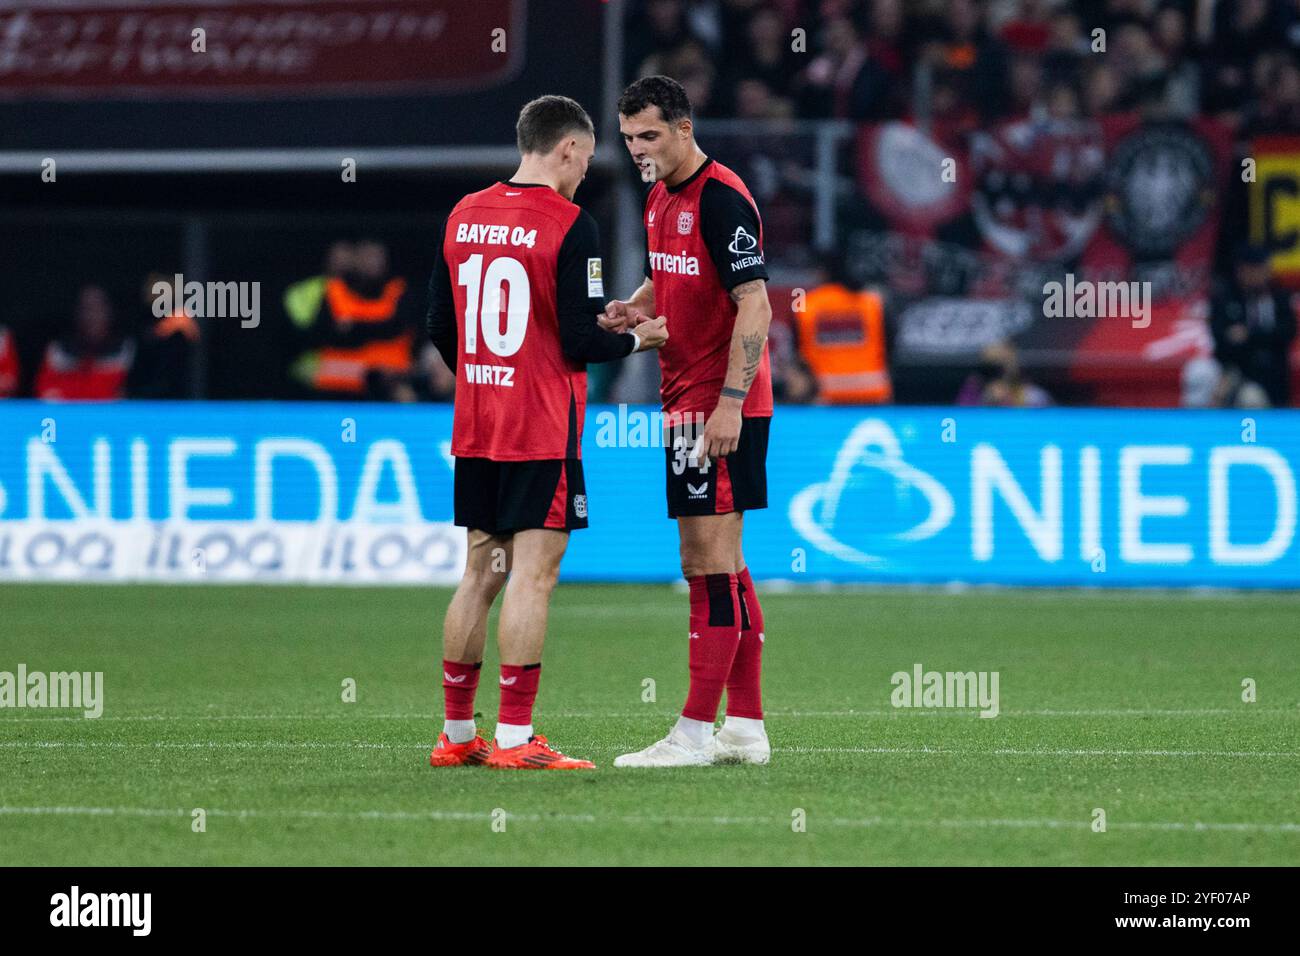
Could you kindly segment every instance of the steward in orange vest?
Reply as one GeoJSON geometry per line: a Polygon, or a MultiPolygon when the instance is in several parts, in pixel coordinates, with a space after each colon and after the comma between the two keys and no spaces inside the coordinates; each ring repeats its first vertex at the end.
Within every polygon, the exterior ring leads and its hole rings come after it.
{"type": "MultiPolygon", "coordinates": [[[[342,275],[321,275],[290,286],[284,297],[285,310],[299,333],[299,355],[291,369],[291,376],[321,396],[392,399],[398,386],[408,380],[412,369],[412,348],[418,321],[404,279],[388,276],[387,251],[377,243],[361,242],[340,265],[342,275]]],[[[336,265],[335,250],[331,250],[331,268],[336,265]]]]}
{"type": "Polygon", "coordinates": [[[892,401],[892,385],[889,373],[883,302],[879,293],[872,291],[855,292],[840,282],[832,280],[809,291],[805,297],[803,310],[794,313],[800,353],[817,381],[820,401],[831,404],[880,404],[892,401]]]}

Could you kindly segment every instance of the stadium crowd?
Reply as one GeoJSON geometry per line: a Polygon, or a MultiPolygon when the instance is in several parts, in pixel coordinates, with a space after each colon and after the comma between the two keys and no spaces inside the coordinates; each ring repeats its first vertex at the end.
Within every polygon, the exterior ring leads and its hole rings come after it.
{"type": "Polygon", "coordinates": [[[700,116],[752,118],[832,118],[867,120],[908,117],[914,109],[918,63],[935,67],[932,112],[982,125],[1041,108],[1095,115],[1125,110],[1156,101],[1168,115],[1188,117],[1201,113],[1224,115],[1243,130],[1300,131],[1300,3],[1293,0],[897,0],[724,0],[688,3],[683,0],[643,0],[631,24],[627,54],[630,76],[666,73],[684,83],[700,116]],[[816,23],[806,34],[807,55],[791,50],[791,31],[816,23]],[[1113,57],[1094,57],[1095,30],[1103,30],[1113,57]]]}
{"type": "MultiPolygon", "coordinates": [[[[869,123],[900,121],[943,129],[950,140],[1018,121],[1048,127],[1129,114],[1151,123],[1190,123],[1211,116],[1235,142],[1238,157],[1257,136],[1300,133],[1300,0],[879,0],[721,0],[688,4],[680,0],[642,0],[628,35],[628,76],[667,73],[685,84],[701,118],[764,120],[829,119],[869,123]]],[[[1218,204],[1226,211],[1213,258],[1216,269],[1200,332],[1205,350],[1182,367],[1180,400],[1185,406],[1287,406],[1296,399],[1290,384],[1296,328],[1295,304],[1269,274],[1269,250],[1247,240],[1244,216],[1234,215],[1226,189],[1218,204]]],[[[889,387],[836,389],[815,338],[816,322],[795,313],[791,335],[774,328],[774,352],[793,387],[782,389],[784,400],[888,401],[889,387]],[[801,385],[802,372],[811,372],[811,385],[801,385]]],[[[961,404],[1041,406],[1052,402],[1047,390],[1031,381],[1012,340],[986,345],[954,397],[961,404]]],[[[885,312],[881,333],[888,342],[896,333],[897,308],[880,281],[853,280],[853,268],[841,268],[821,298],[842,327],[847,311],[869,336],[875,311],[885,312]]],[[[859,343],[857,371],[888,375],[888,354],[859,343]]]]}
{"type": "MultiPolygon", "coordinates": [[[[1300,133],[1300,0],[845,0],[638,0],[632,3],[626,30],[626,79],[663,72],[683,82],[703,123],[711,119],[774,120],[920,121],[966,132],[1021,118],[1073,119],[1136,112],[1147,118],[1182,121],[1214,116],[1241,143],[1261,134],[1300,133]],[[1099,35],[1110,55],[1096,56],[1099,35]]],[[[366,238],[332,244],[319,275],[284,281],[264,310],[279,330],[276,340],[285,379],[264,397],[345,397],[395,401],[448,401],[455,380],[423,335],[424,276],[392,276],[384,243],[366,238]]],[[[67,312],[27,342],[0,320],[0,396],[51,398],[193,397],[199,330],[184,311],[157,313],[150,275],[137,302],[113,302],[101,284],[84,284],[67,312]]],[[[778,310],[771,338],[778,401],[870,403],[892,401],[891,355],[897,317],[889,294],[856,278],[843,253],[826,255],[809,257],[807,300],[794,310],[778,310]]],[[[1203,326],[1212,349],[1183,369],[1183,403],[1191,405],[1290,405],[1296,399],[1289,379],[1296,323],[1293,302],[1270,274],[1267,250],[1248,243],[1243,220],[1228,218],[1217,239],[1216,274],[1203,326]]],[[[951,397],[958,403],[1039,406],[1053,401],[1048,389],[1031,381],[1011,339],[986,346],[951,397]]],[[[610,392],[604,379],[594,389],[599,400],[610,392]]]]}

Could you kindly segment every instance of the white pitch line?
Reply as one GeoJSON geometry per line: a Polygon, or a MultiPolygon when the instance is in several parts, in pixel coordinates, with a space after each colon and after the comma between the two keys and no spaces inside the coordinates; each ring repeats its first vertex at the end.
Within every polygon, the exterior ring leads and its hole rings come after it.
{"type": "MultiPolygon", "coordinates": [[[[774,752],[796,754],[820,754],[992,756],[1093,757],[1176,757],[1253,758],[1300,758],[1300,751],[1263,751],[1078,749],[952,748],[923,746],[915,747],[773,747],[774,752]]],[[[0,741],[0,749],[171,749],[184,750],[225,749],[245,750],[268,749],[356,749],[401,750],[427,749],[428,744],[349,741],[162,741],[145,742],[123,741],[0,741]]],[[[632,749],[633,745],[613,746],[572,744],[573,749],[600,752],[619,752],[632,749]]]]}
{"type": "MultiPolygon", "coordinates": [[[[420,812],[390,811],[241,810],[206,809],[208,817],[239,819],[320,819],[411,822],[493,822],[493,813],[484,812],[433,810],[420,812]]],[[[758,826],[789,827],[789,818],[775,817],[559,814],[505,813],[505,819],[517,822],[652,825],[758,826]]],[[[810,824],[846,828],[905,827],[956,829],[971,828],[1003,828],[1090,829],[1091,823],[1086,820],[1030,819],[921,819],[869,817],[865,818],[812,818],[810,824]]],[[[89,816],[98,817],[189,818],[193,810],[175,808],[37,806],[0,806],[0,816],[89,816]]],[[[1300,822],[1271,823],[1180,821],[1110,821],[1107,829],[1150,830],[1194,832],[1251,832],[1300,833],[1300,822]]]]}
{"type": "Polygon", "coordinates": [[[442,714],[403,714],[320,713],[316,714],[161,714],[105,715],[92,719],[81,716],[53,715],[46,717],[26,717],[0,718],[0,725],[7,723],[75,722],[88,722],[99,723],[109,721],[143,722],[170,721],[309,720],[349,720],[372,719],[397,720],[442,720],[442,714]]]}
{"type": "Polygon", "coordinates": [[[772,750],[790,753],[811,754],[847,753],[858,754],[909,755],[927,755],[932,754],[974,756],[1084,756],[1119,757],[1300,757],[1300,751],[1227,751],[1146,749],[1136,750],[1102,749],[1067,749],[1063,748],[1043,749],[994,748],[986,750],[931,747],[911,748],[863,747],[823,748],[783,747],[772,750]]]}
{"type": "Polygon", "coordinates": [[[2,741],[0,748],[21,749],[171,749],[188,750],[223,749],[428,749],[429,745],[405,743],[401,744],[348,741],[329,742],[321,741],[208,741],[188,742],[166,741],[140,742],[104,741],[2,741]]]}
{"type": "MultiPolygon", "coordinates": [[[[1300,716],[1300,708],[1257,708],[1252,705],[1238,708],[1182,709],[1054,709],[1000,710],[999,717],[1022,716],[1075,718],[1082,717],[1143,717],[1255,716],[1261,714],[1272,716],[1300,716]]],[[[441,715],[430,713],[383,713],[379,714],[330,712],[313,714],[171,714],[102,715],[94,721],[224,721],[253,720],[442,720],[441,715]]],[[[972,718],[978,716],[978,710],[889,708],[810,711],[771,711],[766,714],[766,719],[809,718],[866,718],[870,719],[920,717],[972,718]]],[[[544,711],[538,710],[538,719],[675,719],[675,712],[624,711],[620,712],[544,711]]],[[[0,723],[81,722],[89,719],[82,716],[52,715],[39,717],[0,717],[0,723]]]]}

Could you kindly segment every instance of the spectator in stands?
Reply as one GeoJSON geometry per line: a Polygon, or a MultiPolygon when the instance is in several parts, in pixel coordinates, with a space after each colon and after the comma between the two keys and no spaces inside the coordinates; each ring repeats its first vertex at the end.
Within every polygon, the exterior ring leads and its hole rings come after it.
{"type": "Polygon", "coordinates": [[[713,95],[716,74],[716,70],[706,48],[698,41],[688,41],[669,53],[650,57],[643,66],[648,72],[641,75],[667,75],[677,80],[687,92],[695,113],[703,116],[718,115],[718,108],[713,95]]]}
{"type": "Polygon", "coordinates": [[[1041,58],[1033,55],[1019,55],[1012,57],[1009,75],[1009,104],[1010,112],[1013,117],[1025,117],[1039,100],[1043,84],[1043,71],[1041,58]]]}
{"type": "Polygon", "coordinates": [[[1045,0],[1020,0],[1012,14],[1001,25],[998,34],[1003,44],[1012,50],[1021,53],[1043,54],[1047,49],[1053,34],[1052,4],[1045,0]]]}
{"type": "Polygon", "coordinates": [[[1003,342],[985,348],[982,353],[980,365],[964,382],[957,398],[957,404],[964,406],[1017,407],[1034,408],[1050,406],[1052,402],[1050,395],[1042,388],[1026,379],[1021,370],[1017,351],[1011,343],[1003,342]]]}
{"type": "Polygon", "coordinates": [[[21,380],[21,372],[17,346],[11,330],[4,326],[0,326],[0,398],[13,397],[18,393],[21,380]]]}
{"type": "Polygon", "coordinates": [[[1108,62],[1098,61],[1088,67],[1084,82],[1084,105],[1088,117],[1099,117],[1115,110],[1121,90],[1120,80],[1115,70],[1108,62]]]}
{"type": "Polygon", "coordinates": [[[737,81],[734,86],[734,114],[737,118],[763,120],[791,118],[792,113],[790,100],[773,96],[771,90],[762,78],[744,78],[737,81]]]}
{"type": "Polygon", "coordinates": [[[990,122],[1005,115],[1007,108],[1005,68],[1006,50],[1000,43],[987,35],[982,26],[982,9],[978,0],[948,0],[940,30],[940,38],[926,45],[922,56],[937,70],[944,74],[962,102],[978,114],[983,122],[990,122]]]}
{"type": "Polygon", "coordinates": [[[1087,56],[1091,53],[1091,37],[1085,33],[1082,22],[1078,13],[1068,8],[1062,8],[1053,15],[1050,26],[1050,33],[1047,45],[1047,53],[1077,58],[1087,56]]]}
{"type": "Polygon", "coordinates": [[[292,351],[297,355],[290,374],[315,397],[413,401],[418,397],[410,382],[413,346],[419,321],[419,309],[403,278],[391,276],[387,248],[380,243],[369,239],[352,245],[336,242],[329,251],[326,274],[298,282],[285,293],[284,305],[295,330],[292,351]]]}
{"type": "Polygon", "coordinates": [[[91,284],[79,290],[70,330],[67,335],[48,344],[36,376],[34,391],[36,397],[45,400],[112,400],[126,397],[126,381],[135,353],[134,343],[117,330],[112,302],[103,287],[91,284]]]}
{"type": "MultiPolygon", "coordinates": [[[[1267,402],[1275,407],[1288,407],[1291,400],[1289,354],[1298,327],[1290,296],[1272,283],[1268,250],[1262,246],[1246,245],[1239,249],[1234,280],[1217,288],[1211,302],[1211,329],[1215,344],[1215,356],[1227,375],[1249,394],[1251,383],[1259,388],[1267,402]]],[[[1240,404],[1239,394],[1231,404],[1240,404]]]]}
{"type": "Polygon", "coordinates": [[[199,338],[199,329],[195,319],[186,312],[181,302],[174,309],[161,315],[155,306],[164,296],[157,286],[168,285],[174,280],[156,271],[147,275],[142,289],[143,311],[142,331],[138,339],[138,351],[127,380],[127,394],[133,398],[162,399],[182,399],[190,396],[190,373],[193,351],[199,338]]]}
{"type": "Polygon", "coordinates": [[[858,290],[846,279],[841,258],[835,254],[822,256],[817,269],[815,287],[807,292],[802,309],[797,309],[794,316],[800,354],[815,378],[820,401],[833,404],[882,404],[892,401],[892,386],[888,364],[888,344],[883,297],[873,290],[858,290]]]}
{"type": "Polygon", "coordinates": [[[822,34],[823,51],[815,57],[799,78],[800,116],[810,118],[843,118],[859,120],[875,120],[887,118],[890,112],[889,76],[882,67],[873,61],[854,21],[849,16],[839,16],[827,22],[822,34]]]}
{"type": "Polygon", "coordinates": [[[1201,72],[1192,50],[1186,13],[1176,4],[1166,2],[1158,11],[1153,22],[1153,38],[1155,46],[1164,59],[1166,83],[1165,92],[1167,113],[1172,117],[1186,119],[1195,115],[1199,108],[1201,72]]]}
{"type": "Polygon", "coordinates": [[[870,0],[868,7],[866,46],[869,58],[887,76],[886,103],[880,108],[880,115],[886,118],[900,118],[909,115],[913,108],[912,96],[913,64],[909,23],[901,0],[870,0]]]}
{"type": "Polygon", "coordinates": [[[1274,51],[1271,55],[1261,56],[1258,62],[1261,75],[1259,83],[1259,97],[1250,104],[1244,112],[1242,137],[1249,138],[1262,134],[1292,134],[1300,132],[1300,68],[1293,54],[1288,51],[1274,51]]]}
{"type": "Polygon", "coordinates": [[[1105,31],[1107,35],[1112,35],[1125,24],[1146,21],[1149,7],[1154,4],[1154,0],[1084,0],[1077,4],[1089,23],[1095,24],[1105,31]]]}
{"type": "Polygon", "coordinates": [[[793,79],[806,63],[806,56],[792,51],[790,33],[778,11],[771,7],[763,7],[754,12],[744,28],[746,42],[739,45],[729,60],[726,72],[727,86],[735,90],[734,109],[737,115],[744,115],[742,111],[745,105],[741,85],[758,81],[766,88],[767,110],[792,116],[794,107],[791,91],[793,79]]]}
{"type": "Polygon", "coordinates": [[[1269,0],[1234,0],[1234,2],[1217,4],[1214,11],[1214,40],[1204,65],[1202,108],[1207,112],[1228,114],[1234,120],[1247,105],[1250,89],[1250,65],[1259,52],[1273,46],[1276,24],[1271,15],[1269,0]]]}
{"type": "Polygon", "coordinates": [[[681,0],[647,0],[640,9],[634,10],[627,23],[625,58],[630,71],[628,79],[662,72],[665,58],[670,58],[688,43],[700,41],[699,35],[691,28],[687,18],[687,5],[681,0]]]}
{"type": "Polygon", "coordinates": [[[908,56],[907,19],[902,0],[870,0],[868,8],[867,52],[895,83],[907,81],[911,65],[908,56]]]}
{"type": "Polygon", "coordinates": [[[1043,106],[1045,114],[1053,121],[1068,121],[1080,119],[1081,113],[1080,94],[1073,82],[1063,77],[1057,77],[1047,87],[1043,96],[1043,106]]]}
{"type": "Polygon", "coordinates": [[[1135,109],[1144,104],[1154,101],[1163,105],[1166,81],[1164,59],[1156,48],[1150,33],[1141,22],[1127,22],[1119,26],[1110,38],[1108,48],[1114,50],[1114,56],[1107,59],[1115,68],[1120,90],[1112,108],[1122,111],[1135,109]]]}

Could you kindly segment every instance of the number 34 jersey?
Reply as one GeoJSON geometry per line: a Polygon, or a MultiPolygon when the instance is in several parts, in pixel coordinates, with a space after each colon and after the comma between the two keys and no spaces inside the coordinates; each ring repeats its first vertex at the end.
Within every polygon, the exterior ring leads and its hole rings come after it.
{"type": "Polygon", "coordinates": [[[442,238],[442,257],[431,283],[431,335],[435,312],[454,317],[456,389],[452,454],[505,462],[579,457],[587,388],[585,362],[618,357],[633,350],[631,336],[616,337],[595,328],[595,316],[603,310],[604,295],[598,230],[591,216],[547,186],[504,182],[464,197],[451,212],[442,238]],[[588,343],[580,348],[573,345],[577,333],[588,343]],[[608,355],[591,351],[596,344],[605,351],[616,350],[608,355]]]}
{"type": "MultiPolygon", "coordinates": [[[[670,339],[659,352],[661,368],[661,395],[664,412],[710,414],[715,408],[725,381],[738,307],[728,294],[742,283],[768,278],[763,247],[762,223],[751,195],[735,172],[709,158],[686,180],[671,188],[660,180],[647,193],[644,216],[647,241],[646,276],[654,282],[655,312],[667,316],[670,339]]],[[[773,405],[769,355],[765,344],[757,373],[741,409],[745,417],[771,417],[773,405]]]]}

